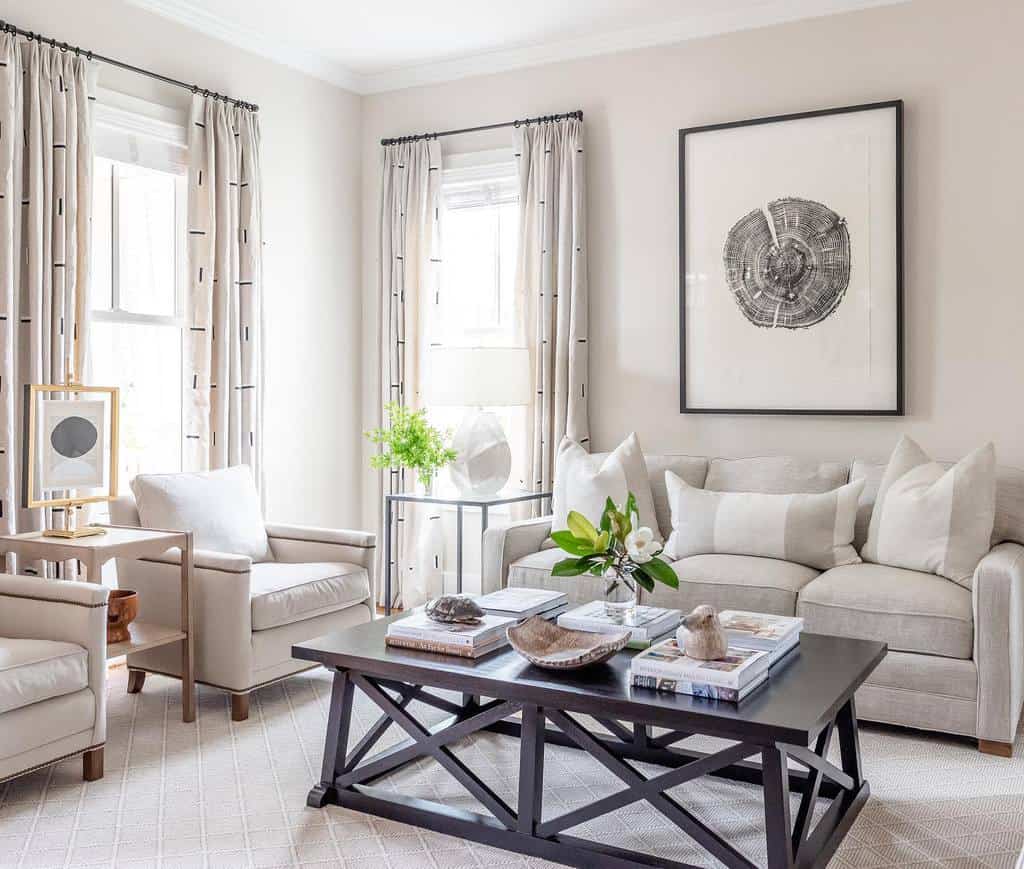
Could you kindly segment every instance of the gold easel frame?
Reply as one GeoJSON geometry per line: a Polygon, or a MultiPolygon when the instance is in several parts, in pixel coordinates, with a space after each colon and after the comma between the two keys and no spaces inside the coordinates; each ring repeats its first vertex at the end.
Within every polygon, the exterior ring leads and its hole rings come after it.
{"type": "Polygon", "coordinates": [[[65,384],[31,384],[26,387],[27,413],[27,465],[24,470],[25,490],[25,506],[29,508],[65,508],[68,518],[65,529],[48,529],[43,532],[44,536],[67,538],[76,538],[106,533],[103,529],[93,526],[77,528],[74,521],[75,509],[86,504],[108,502],[118,496],[119,387],[88,386],[78,383],[69,382],[65,384]],[[34,496],[37,424],[37,410],[43,397],[50,393],[105,394],[110,397],[110,450],[108,480],[109,486],[107,494],[84,497],[36,500],[34,496]]]}

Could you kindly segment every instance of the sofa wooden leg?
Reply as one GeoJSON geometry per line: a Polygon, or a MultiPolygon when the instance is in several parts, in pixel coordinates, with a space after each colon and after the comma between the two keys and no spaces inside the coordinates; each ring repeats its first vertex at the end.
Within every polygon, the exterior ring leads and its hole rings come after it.
{"type": "Polygon", "coordinates": [[[231,694],[231,717],[233,721],[239,722],[247,720],[249,715],[249,693],[244,694],[231,694]]]}
{"type": "Polygon", "coordinates": [[[142,691],[146,677],[146,672],[142,670],[134,670],[130,669],[128,675],[128,682],[127,693],[132,694],[140,693],[142,691]]]}
{"type": "Polygon", "coordinates": [[[979,751],[986,754],[1007,758],[1012,757],[1013,749],[1013,744],[996,741],[978,739],[978,745],[979,751]]]}
{"type": "Polygon", "coordinates": [[[101,747],[87,751],[83,755],[83,779],[88,782],[99,780],[104,776],[104,749],[101,745],[101,747]]]}

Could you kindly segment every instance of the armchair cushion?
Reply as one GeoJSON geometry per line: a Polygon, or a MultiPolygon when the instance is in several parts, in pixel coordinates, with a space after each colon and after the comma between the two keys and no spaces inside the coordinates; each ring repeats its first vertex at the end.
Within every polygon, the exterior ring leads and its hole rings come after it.
{"type": "Polygon", "coordinates": [[[196,548],[251,557],[256,562],[269,560],[271,556],[259,498],[248,466],[236,466],[212,471],[191,473],[139,475],[131,483],[142,525],[151,528],[193,531],[196,548]]]}
{"type": "Polygon", "coordinates": [[[251,572],[251,602],[252,630],[257,631],[278,627],[344,609],[367,600],[370,595],[369,572],[361,565],[343,562],[286,563],[268,562],[253,565],[251,572]]]}
{"type": "Polygon", "coordinates": [[[75,643],[31,639],[14,639],[0,637],[0,715],[45,700],[82,690],[88,687],[88,651],[75,643]]]}

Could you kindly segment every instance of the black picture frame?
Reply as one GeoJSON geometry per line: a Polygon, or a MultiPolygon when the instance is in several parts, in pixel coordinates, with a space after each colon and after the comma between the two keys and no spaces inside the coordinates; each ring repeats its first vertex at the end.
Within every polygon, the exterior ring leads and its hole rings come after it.
{"type": "Polygon", "coordinates": [[[678,131],[679,171],[679,366],[680,414],[801,416],[826,416],[896,417],[905,415],[904,287],[903,188],[903,99],[891,100],[683,128],[678,131]],[[896,212],[895,216],[896,296],[896,406],[890,408],[868,409],[827,408],[823,409],[725,408],[692,407],[687,402],[686,341],[686,229],[687,225],[685,157],[687,137],[700,133],[858,112],[873,111],[880,109],[895,109],[895,172],[896,212]]]}

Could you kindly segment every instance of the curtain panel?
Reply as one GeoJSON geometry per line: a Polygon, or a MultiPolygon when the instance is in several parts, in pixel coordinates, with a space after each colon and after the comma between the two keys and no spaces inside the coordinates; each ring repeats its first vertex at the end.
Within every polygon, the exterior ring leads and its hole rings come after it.
{"type": "Polygon", "coordinates": [[[11,33],[0,33],[0,418],[0,533],[38,529],[44,520],[42,511],[21,509],[21,427],[24,386],[31,383],[64,383],[70,373],[79,379],[85,370],[88,341],[92,159],[92,125],[90,97],[95,81],[95,66],[80,55],[34,41],[24,42],[11,33]]]}
{"type": "Polygon", "coordinates": [[[589,448],[588,390],[588,314],[585,171],[582,120],[570,119],[518,125],[515,131],[515,150],[520,180],[520,228],[516,278],[517,295],[524,319],[524,329],[531,352],[536,401],[530,409],[528,455],[533,491],[550,491],[553,483],[554,461],[560,441],[566,436],[589,448]]]}
{"type": "MultiPolygon", "coordinates": [[[[380,424],[387,426],[385,404],[393,402],[416,409],[422,407],[423,370],[439,300],[439,195],[441,180],[441,148],[436,138],[384,145],[379,219],[378,306],[380,329],[380,424]]],[[[392,605],[414,607],[429,595],[423,581],[424,571],[415,569],[416,541],[422,521],[441,521],[418,505],[398,503],[392,530],[391,551],[392,605]]],[[[380,486],[382,510],[385,494],[412,491],[416,484],[414,471],[401,468],[382,471],[380,486]]],[[[378,603],[384,605],[384,528],[382,520],[378,535],[378,603]]]]}
{"type": "Polygon", "coordinates": [[[206,470],[248,464],[258,487],[263,491],[263,372],[262,239],[260,133],[257,113],[212,97],[193,95],[189,131],[189,181],[188,185],[189,289],[187,300],[187,341],[184,426],[186,470],[206,470]]]}

